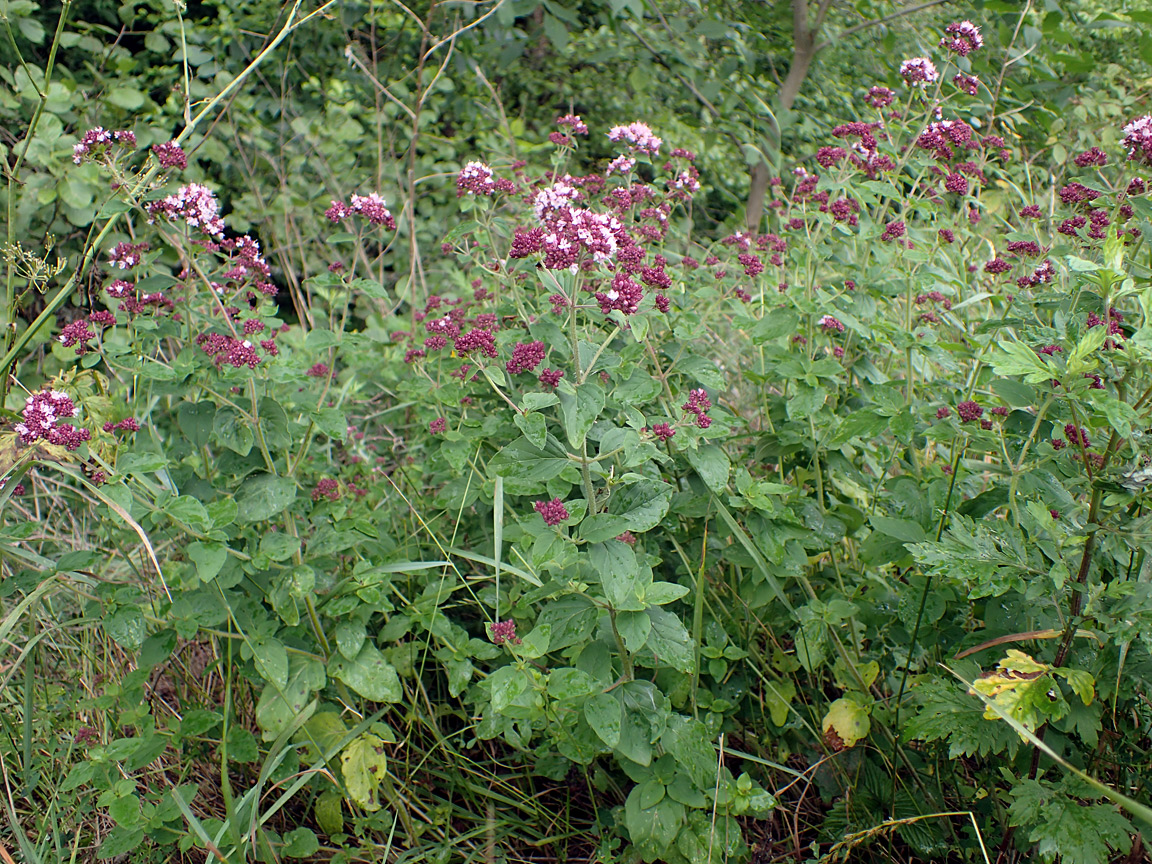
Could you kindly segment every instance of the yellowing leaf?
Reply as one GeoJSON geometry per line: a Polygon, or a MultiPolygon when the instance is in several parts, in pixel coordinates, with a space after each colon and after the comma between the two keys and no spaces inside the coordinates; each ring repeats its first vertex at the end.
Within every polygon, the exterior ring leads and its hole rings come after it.
{"type": "Polygon", "coordinates": [[[381,807],[376,796],[380,785],[387,772],[387,761],[384,749],[384,742],[379,736],[365,732],[349,744],[345,749],[341,757],[341,765],[342,773],[350,800],[364,810],[375,811],[381,807]]]}
{"type": "Polygon", "coordinates": [[[823,720],[822,727],[824,732],[834,731],[846,747],[851,747],[867,735],[870,729],[870,720],[867,710],[850,697],[843,697],[833,702],[823,720]]]}

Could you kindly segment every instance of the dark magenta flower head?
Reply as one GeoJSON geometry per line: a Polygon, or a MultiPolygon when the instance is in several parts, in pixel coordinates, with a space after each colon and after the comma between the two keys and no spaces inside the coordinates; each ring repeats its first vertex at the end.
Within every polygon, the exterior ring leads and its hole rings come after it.
{"type": "Polygon", "coordinates": [[[963,423],[969,423],[979,419],[983,415],[983,410],[979,404],[970,400],[959,403],[956,407],[958,416],[963,423]]]}
{"type": "Polygon", "coordinates": [[[569,518],[569,513],[561,500],[557,497],[549,501],[538,501],[534,503],[534,508],[542,517],[546,525],[553,527],[561,523],[569,518]]]}

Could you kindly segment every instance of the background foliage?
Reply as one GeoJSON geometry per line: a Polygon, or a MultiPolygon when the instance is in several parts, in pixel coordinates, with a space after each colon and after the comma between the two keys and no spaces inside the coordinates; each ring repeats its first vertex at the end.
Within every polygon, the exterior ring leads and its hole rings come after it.
{"type": "MultiPolygon", "coordinates": [[[[1000,860],[1141,861],[1150,745],[1146,482],[1149,208],[1130,181],[1121,127],[1149,110],[1148,3],[788,4],[622,2],[125,4],[0,0],[0,152],[4,156],[6,417],[17,424],[28,395],[53,386],[75,401],[92,438],[73,450],[2,433],[0,756],[6,793],[0,843],[17,860],[380,860],[1000,860]],[[533,223],[532,195],[566,173],[599,176],[621,151],[605,132],[637,119],[653,127],[665,148],[605,189],[650,182],[668,221],[629,204],[615,211],[657,269],[635,314],[602,314],[598,278],[508,256],[517,233],[533,223]],[[945,115],[968,122],[979,145],[943,161],[915,145],[933,110],[899,85],[899,60],[928,54],[944,74],[943,25],[964,17],[981,26],[986,47],[955,62],[984,83],[971,98],[942,82],[945,115]],[[269,272],[146,209],[187,182],[215,192],[231,238],[258,239],[269,272]],[[843,122],[885,119],[891,137],[878,145],[899,167],[873,176],[813,160],[843,122]],[[140,303],[81,355],[59,337],[93,311],[118,309],[116,243],[150,243],[133,275],[140,303]],[[466,329],[492,330],[494,358],[426,348],[424,326],[451,309],[466,329]],[[196,336],[227,340],[245,320],[275,341],[254,367],[215,362],[196,336]],[[1131,245],[1058,228],[1086,208],[1070,182],[1101,199],[1131,245]],[[389,202],[397,229],[325,218],[331,202],[378,191],[389,202]],[[477,158],[517,184],[516,196],[457,196],[458,171],[477,158]],[[73,163],[73,145],[93,126],[133,130],[139,147],[73,163]],[[517,346],[541,341],[564,378],[554,387],[506,366],[517,346]],[[813,29],[811,64],[792,100],[780,97],[797,57],[797,10],[813,29]],[[573,112],[592,128],[574,149],[548,143],[557,116],[573,112]],[[664,185],[689,165],[670,148],[693,150],[701,188],[688,203],[664,185]],[[165,171],[143,150],[179,137],[189,166],[165,171]],[[945,192],[931,168],[973,160],[963,194],[945,192]],[[744,236],[758,171],[768,181],[765,216],[744,236]],[[872,85],[896,89],[895,116],[866,104],[872,85]],[[697,390],[712,403],[707,426],[681,408],[697,390]],[[839,197],[857,202],[855,225],[825,210],[839,197]],[[555,498],[567,509],[554,526],[533,505],[555,498]],[[1108,153],[1105,167],[1073,161],[1093,145],[1108,153]],[[1046,258],[1054,281],[1026,282],[1046,258]],[[1044,247],[1033,262],[1009,243],[1044,247]]],[[[584,204],[608,210],[593,181],[584,204]]]]}

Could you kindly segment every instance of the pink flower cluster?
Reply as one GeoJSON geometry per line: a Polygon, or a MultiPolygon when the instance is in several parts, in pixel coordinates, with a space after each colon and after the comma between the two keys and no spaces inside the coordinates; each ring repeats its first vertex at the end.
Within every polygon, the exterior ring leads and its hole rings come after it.
{"type": "Polygon", "coordinates": [[[951,23],[945,29],[946,35],[940,39],[939,45],[961,56],[966,56],[973,51],[983,47],[983,40],[979,28],[966,19],[965,21],[951,23]]]}
{"type": "Polygon", "coordinates": [[[935,83],[938,79],[937,69],[930,59],[926,57],[919,57],[903,61],[899,71],[908,86],[924,89],[930,84],[935,83]]]}
{"type": "Polygon", "coordinates": [[[837,318],[829,314],[826,314],[820,318],[818,325],[826,332],[845,332],[845,325],[837,318]]]}
{"type": "Polygon", "coordinates": [[[517,645],[521,643],[521,639],[517,636],[515,622],[511,619],[504,621],[497,621],[491,625],[491,640],[493,644],[498,645],[508,643],[517,645]]]}
{"type": "Polygon", "coordinates": [[[154,145],[151,149],[162,167],[182,170],[187,167],[187,156],[179,144],[175,141],[170,141],[154,145]]]}
{"type": "Polygon", "coordinates": [[[600,306],[601,312],[606,315],[615,310],[621,311],[626,315],[634,314],[639,308],[639,304],[643,297],[643,291],[642,286],[625,273],[619,272],[614,277],[608,290],[598,292],[594,295],[600,306]]]}
{"type": "Polygon", "coordinates": [[[558,525],[569,518],[569,513],[560,498],[556,497],[549,501],[536,501],[534,504],[535,511],[540,514],[547,526],[552,527],[558,525]]]}
{"type": "Polygon", "coordinates": [[[110,132],[101,127],[95,127],[86,131],[77,144],[73,148],[73,162],[78,165],[86,158],[93,158],[103,152],[112,143],[128,149],[135,149],[137,142],[133,132],[126,130],[110,132]]]}
{"type": "Polygon", "coordinates": [[[162,216],[171,220],[182,220],[190,227],[199,229],[206,235],[222,237],[225,225],[219,214],[219,205],[214,193],[203,185],[193,183],[179,188],[176,193],[146,205],[151,217],[150,221],[154,221],[157,216],[162,216]]]}
{"type": "Polygon", "coordinates": [[[506,362],[506,369],[511,374],[515,374],[532,371],[544,360],[546,352],[545,344],[539,340],[528,343],[517,342],[513,349],[512,358],[506,362]]]}
{"type": "Polygon", "coordinates": [[[1152,115],[1145,115],[1124,125],[1124,146],[1128,148],[1128,159],[1152,167],[1152,115]]]}
{"type": "Polygon", "coordinates": [[[350,197],[348,204],[334,199],[325,215],[332,223],[338,223],[353,215],[360,215],[368,219],[371,225],[383,225],[389,230],[395,230],[396,224],[393,216],[386,206],[383,198],[375,191],[366,196],[362,196],[354,194],[350,197]]]}
{"type": "Polygon", "coordinates": [[[493,170],[485,164],[477,161],[470,161],[458,174],[456,184],[458,198],[467,195],[474,195],[491,196],[499,192],[512,192],[516,189],[510,180],[495,177],[493,170]]]}
{"type": "Polygon", "coordinates": [[[311,494],[311,498],[315,503],[324,498],[334,502],[340,498],[339,482],[337,480],[330,478],[324,478],[318,481],[311,494]]]}
{"type": "Polygon", "coordinates": [[[682,410],[687,414],[694,414],[696,418],[695,423],[700,429],[706,429],[710,427],[712,419],[707,413],[712,404],[705,390],[700,388],[690,391],[688,401],[682,405],[682,410]]]}
{"type": "Polygon", "coordinates": [[[14,427],[23,443],[29,444],[39,440],[44,440],[53,445],[63,446],[70,451],[76,450],[81,443],[90,439],[90,431],[85,428],[78,428],[71,424],[59,424],[60,420],[77,416],[79,412],[73,401],[62,391],[45,389],[29,396],[22,412],[22,421],[14,427]]]}
{"type": "Polygon", "coordinates": [[[983,413],[982,407],[974,401],[969,400],[960,403],[956,406],[958,415],[963,423],[968,423],[979,419],[983,413]]]}
{"type": "Polygon", "coordinates": [[[562,128],[567,127],[571,134],[587,136],[589,131],[587,126],[581,119],[579,115],[570,114],[557,118],[556,125],[562,128]]]}
{"type": "Polygon", "coordinates": [[[648,125],[641,122],[635,122],[625,126],[614,126],[608,133],[609,139],[614,142],[623,142],[627,144],[630,150],[640,153],[654,155],[658,154],[663,140],[654,134],[648,125]]]}
{"type": "Polygon", "coordinates": [[[139,422],[134,418],[130,417],[116,423],[110,421],[106,422],[103,426],[104,431],[108,433],[119,431],[134,432],[139,431],[140,427],[139,422]]]}
{"type": "Polygon", "coordinates": [[[195,341],[205,353],[214,358],[215,365],[219,368],[226,365],[238,368],[248,367],[254,369],[261,361],[252,342],[239,339],[230,335],[215,333],[208,333],[197,336],[195,341]]]}
{"type": "Polygon", "coordinates": [[[122,241],[109,251],[109,265],[122,269],[131,269],[139,265],[142,261],[142,253],[149,249],[149,244],[145,242],[134,244],[122,241]]]}

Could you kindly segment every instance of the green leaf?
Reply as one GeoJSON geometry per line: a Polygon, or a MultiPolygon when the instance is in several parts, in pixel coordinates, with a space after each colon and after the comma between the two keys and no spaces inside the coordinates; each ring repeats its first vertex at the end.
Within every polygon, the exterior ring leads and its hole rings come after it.
{"type": "Polygon", "coordinates": [[[652,751],[651,732],[651,726],[648,719],[643,713],[628,709],[624,714],[620,735],[620,739],[615,749],[617,753],[642,766],[648,766],[651,762],[652,751]]]}
{"type": "Polygon", "coordinates": [[[177,521],[199,530],[207,530],[210,525],[208,514],[203,504],[196,498],[186,495],[181,495],[166,502],[163,508],[164,513],[177,521]]]}
{"type": "Polygon", "coordinates": [[[343,798],[339,793],[333,790],[329,790],[318,796],[314,805],[314,814],[317,825],[327,834],[331,836],[343,832],[344,820],[342,809],[343,798]]]}
{"type": "Polygon", "coordinates": [[[286,833],[283,838],[284,844],[281,849],[283,855],[290,858],[306,858],[315,854],[319,849],[319,842],[314,832],[306,827],[298,827],[286,833]]]}
{"type": "Polygon", "coordinates": [[[104,97],[110,103],[126,111],[136,111],[144,105],[146,96],[140,91],[129,87],[120,86],[112,88],[104,97]]]}
{"type": "Polygon", "coordinates": [[[630,521],[624,517],[607,514],[598,514],[587,518],[580,523],[579,534],[580,539],[587,543],[600,543],[617,537],[630,528],[630,521]]]}
{"type": "Polygon", "coordinates": [[[266,533],[260,540],[259,549],[260,554],[267,555],[272,561],[283,561],[293,556],[301,547],[300,538],[281,531],[266,533]]]}
{"type": "Polygon", "coordinates": [[[249,644],[253,653],[254,663],[258,672],[263,679],[279,689],[287,688],[289,666],[287,653],[283,644],[274,638],[264,637],[250,640],[249,644]]]}
{"type": "Polygon", "coordinates": [[[214,425],[217,410],[215,404],[209,401],[202,401],[195,403],[186,402],[181,404],[178,410],[177,420],[179,427],[192,445],[197,448],[205,446],[210,440],[214,425]]]}
{"type": "Polygon", "coordinates": [[[581,450],[588,432],[605,407],[605,391],[597,379],[590,379],[576,387],[574,392],[558,389],[556,393],[560,401],[561,416],[569,444],[576,451],[581,450]]]}
{"type": "Polygon", "coordinates": [[[120,857],[127,854],[141,845],[144,837],[144,830],[140,828],[126,828],[122,826],[115,826],[107,835],[102,842],[96,854],[97,859],[102,860],[120,857]]]}
{"type": "Polygon", "coordinates": [[[559,451],[537,447],[525,437],[518,439],[505,447],[490,460],[489,467],[493,474],[508,479],[538,483],[543,483],[556,477],[572,463],[559,451]]]}
{"type": "Polygon", "coordinates": [[[654,663],[670,666],[685,674],[691,674],[695,668],[693,641],[684,625],[676,615],[666,609],[656,606],[651,606],[646,610],[653,626],[647,641],[645,654],[651,650],[654,663]]]}
{"type": "Polygon", "coordinates": [[[348,426],[347,419],[343,412],[333,408],[324,408],[312,414],[312,419],[318,431],[333,440],[342,442],[346,438],[348,426]]]}
{"type": "Polygon", "coordinates": [[[1006,378],[1001,378],[993,381],[991,385],[993,391],[1010,406],[1017,408],[1027,408],[1035,404],[1037,399],[1035,389],[1021,382],[1006,378]]]}
{"type": "Polygon", "coordinates": [[[666,859],[666,852],[671,846],[685,821],[685,807],[666,796],[651,808],[643,808],[640,803],[641,795],[641,785],[636,785],[631,791],[625,803],[625,826],[633,843],[637,845],[646,860],[666,859]]]}
{"type": "Polygon", "coordinates": [[[690,450],[686,451],[687,459],[708,488],[718,495],[726,489],[730,470],[730,462],[728,456],[720,446],[713,444],[707,444],[694,451],[690,450]]]}
{"type": "Polygon", "coordinates": [[[584,717],[602,741],[609,747],[615,749],[620,742],[623,720],[623,705],[620,697],[614,693],[600,693],[586,700],[584,707],[584,717]]]}
{"type": "Polygon", "coordinates": [[[370,812],[381,809],[377,796],[380,783],[387,774],[387,760],[384,747],[384,741],[377,735],[365,732],[347,746],[341,756],[341,771],[350,800],[361,808],[370,812]]]}
{"type": "Polygon", "coordinates": [[[606,598],[613,608],[619,610],[639,610],[644,608],[639,598],[651,580],[650,570],[643,574],[631,547],[621,541],[611,540],[589,546],[589,561],[594,571],[599,574],[606,598]]]}
{"type": "Polygon", "coordinates": [[[668,604],[686,595],[690,591],[687,587],[679,584],[659,581],[646,586],[642,598],[645,603],[659,606],[668,604]]]}
{"type": "Polygon", "coordinates": [[[330,671],[334,678],[341,680],[361,696],[376,702],[399,702],[404,697],[396,669],[389,663],[371,642],[365,642],[355,659],[350,661],[343,657],[336,657],[331,661],[330,671]]]}
{"type": "Polygon", "coordinates": [[[338,649],[341,655],[350,660],[357,658],[366,638],[366,629],[363,623],[355,621],[341,621],[334,630],[338,649]]]}
{"type": "Polygon", "coordinates": [[[238,412],[226,406],[218,411],[213,422],[213,431],[224,446],[242,456],[246,456],[250,451],[255,439],[253,431],[249,423],[238,412]]]}
{"type": "Polygon", "coordinates": [[[613,506],[627,522],[626,529],[638,533],[647,531],[657,527],[668,511],[674,487],[665,482],[647,479],[642,479],[617,491],[613,497],[613,506]]]}
{"type": "Polygon", "coordinates": [[[271,684],[267,685],[262,692],[256,707],[256,720],[262,731],[264,741],[272,741],[298,717],[315,709],[315,702],[310,700],[311,693],[322,688],[326,681],[323,664],[309,658],[294,656],[290,658],[288,681],[286,687],[278,688],[271,684]]]}
{"type": "Polygon", "coordinates": [[[1063,864],[1096,864],[1114,859],[1116,853],[1124,854],[1131,845],[1131,824],[1119,814],[1114,806],[1107,804],[1086,804],[1060,789],[1038,780],[1024,779],[1017,782],[1010,792],[1013,800],[1009,810],[1010,824],[1027,828],[1028,839],[1037,845],[1038,857],[1043,860],[1052,860],[1058,856],[1063,864]]]}
{"type": "Polygon", "coordinates": [[[628,651],[634,653],[642,649],[652,628],[651,619],[645,611],[624,611],[618,613],[616,617],[616,627],[621,636],[628,651]]]}
{"type": "Polygon", "coordinates": [[[249,523],[263,521],[281,513],[291,505],[296,496],[296,483],[290,478],[264,473],[253,475],[245,481],[236,497],[239,521],[249,523]]]}
{"type": "Polygon", "coordinates": [[[532,445],[538,448],[543,448],[547,440],[547,425],[544,415],[535,411],[524,414],[514,414],[514,422],[532,445]]]}
{"type": "Polygon", "coordinates": [[[1023,343],[1004,340],[999,342],[999,351],[993,353],[992,358],[993,368],[998,376],[1022,376],[1027,383],[1038,383],[1054,378],[1053,371],[1048,368],[1033,349],[1023,343]]]}
{"type": "Polygon", "coordinates": [[[219,573],[228,557],[227,549],[224,543],[209,541],[194,541],[187,546],[187,554],[195,565],[198,577],[203,582],[212,581],[219,573]]]}
{"type": "Polygon", "coordinates": [[[927,541],[927,535],[921,525],[909,519],[901,519],[877,514],[873,514],[868,518],[872,525],[877,531],[907,543],[918,543],[927,541]]]}

